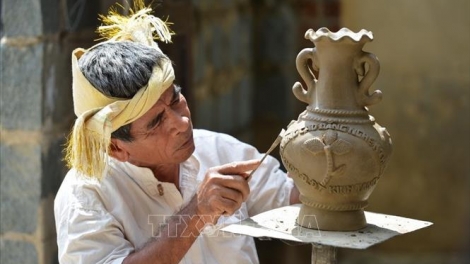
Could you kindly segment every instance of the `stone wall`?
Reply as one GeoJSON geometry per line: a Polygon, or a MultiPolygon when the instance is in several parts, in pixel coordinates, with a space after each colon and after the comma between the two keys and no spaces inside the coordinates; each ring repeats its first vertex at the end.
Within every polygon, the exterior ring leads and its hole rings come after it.
{"type": "Polygon", "coordinates": [[[53,199],[66,171],[62,161],[62,148],[74,118],[71,97],[70,53],[72,49],[79,46],[90,46],[93,38],[92,31],[96,24],[96,14],[99,7],[78,2],[45,0],[3,0],[1,4],[1,19],[2,31],[0,51],[1,55],[0,136],[0,263],[35,263],[42,264],[57,263],[57,253],[56,238],[53,214],[53,199]],[[93,19],[80,19],[83,17],[93,17],[93,19]]]}
{"type": "MultiPolygon", "coordinates": [[[[416,263],[430,263],[431,258],[435,259],[433,263],[468,263],[468,255],[470,231],[470,207],[468,198],[470,189],[470,118],[470,16],[470,2],[466,0],[417,0],[413,1],[399,0],[393,2],[384,0],[343,0],[342,5],[342,25],[357,30],[364,28],[373,31],[375,40],[364,48],[377,55],[381,63],[381,72],[372,89],[382,89],[384,100],[370,109],[378,123],[387,128],[392,137],[394,149],[389,165],[372,196],[368,210],[434,222],[433,227],[395,238],[371,249],[372,254],[393,254],[404,259],[406,255],[414,257],[416,263]]],[[[375,263],[383,263],[375,259],[375,263]]]]}

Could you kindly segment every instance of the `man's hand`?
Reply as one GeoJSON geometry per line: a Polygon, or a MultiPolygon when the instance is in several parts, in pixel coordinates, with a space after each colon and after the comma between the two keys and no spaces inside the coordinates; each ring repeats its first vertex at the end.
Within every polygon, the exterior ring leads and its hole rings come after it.
{"type": "Polygon", "coordinates": [[[251,171],[259,165],[260,160],[249,160],[251,161],[237,162],[211,168],[207,172],[203,181],[197,193],[192,199],[189,204],[171,218],[160,232],[160,236],[152,239],[142,248],[130,254],[122,263],[128,264],[137,263],[141,264],[146,263],[179,263],[196,239],[200,233],[205,224],[215,224],[220,216],[224,214],[231,215],[239,209],[241,205],[247,198],[250,190],[246,179],[251,171]],[[186,224],[185,228],[180,228],[181,220],[186,224]],[[167,234],[176,234],[176,236],[170,236],[167,234]]]}
{"type": "Polygon", "coordinates": [[[239,209],[244,201],[246,201],[250,191],[248,183],[246,179],[249,176],[250,172],[259,166],[261,160],[251,160],[249,161],[235,162],[211,168],[206,173],[205,178],[200,187],[197,193],[197,213],[205,223],[215,224],[221,215],[231,215],[239,209]]]}

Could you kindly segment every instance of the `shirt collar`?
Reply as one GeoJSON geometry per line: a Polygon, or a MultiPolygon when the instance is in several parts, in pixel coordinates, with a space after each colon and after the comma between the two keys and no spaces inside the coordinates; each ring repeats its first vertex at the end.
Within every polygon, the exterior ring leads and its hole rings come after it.
{"type": "MultiPolygon", "coordinates": [[[[161,182],[155,177],[154,178],[153,172],[148,168],[136,166],[128,162],[121,162],[111,158],[111,166],[121,171],[136,182],[140,187],[150,194],[155,195],[158,191],[156,186],[161,182]]],[[[187,160],[180,164],[179,181],[181,193],[185,202],[189,202],[190,199],[195,193],[199,184],[197,179],[198,177],[200,167],[200,163],[197,157],[193,153],[187,160]]]]}

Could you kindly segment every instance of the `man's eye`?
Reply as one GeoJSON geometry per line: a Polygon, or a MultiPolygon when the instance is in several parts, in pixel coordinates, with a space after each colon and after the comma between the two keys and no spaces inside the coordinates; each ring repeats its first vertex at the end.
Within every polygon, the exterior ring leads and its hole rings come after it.
{"type": "Polygon", "coordinates": [[[159,124],[160,126],[160,121],[156,123],[155,123],[152,128],[152,130],[153,130],[157,128],[158,128],[159,124]]]}
{"type": "Polygon", "coordinates": [[[180,97],[179,96],[170,104],[174,105],[180,102],[180,97]]]}
{"type": "Polygon", "coordinates": [[[153,130],[159,127],[162,122],[164,118],[164,115],[162,114],[160,115],[155,119],[153,121],[148,127],[149,130],[153,130]]]}
{"type": "Polygon", "coordinates": [[[153,128],[155,128],[153,129],[157,128],[164,122],[165,118],[163,115],[155,124],[153,128]]]}

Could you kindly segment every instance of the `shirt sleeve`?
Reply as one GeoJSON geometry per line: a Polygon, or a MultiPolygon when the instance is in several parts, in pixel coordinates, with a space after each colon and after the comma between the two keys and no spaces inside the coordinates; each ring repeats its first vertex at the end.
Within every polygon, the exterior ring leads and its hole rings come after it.
{"type": "Polygon", "coordinates": [[[252,176],[249,183],[250,187],[250,195],[247,201],[248,212],[250,216],[253,216],[266,211],[280,207],[289,205],[291,191],[294,185],[293,180],[287,176],[285,172],[280,169],[280,164],[273,156],[268,156],[252,176]]]}
{"type": "MultiPolygon", "coordinates": [[[[268,156],[260,165],[249,181],[250,191],[246,204],[249,216],[253,216],[262,212],[284,206],[289,205],[291,191],[294,185],[292,180],[280,167],[279,161],[272,156],[268,156]]],[[[204,132],[207,138],[199,138],[199,144],[196,149],[201,148],[197,155],[202,164],[206,164],[206,167],[202,167],[202,171],[205,172],[207,168],[236,161],[244,161],[254,159],[261,159],[264,154],[260,153],[256,148],[248,144],[244,143],[229,135],[218,133],[216,134],[208,132],[204,132]],[[215,138],[215,141],[208,141],[209,138],[215,138]]]]}
{"type": "Polygon", "coordinates": [[[123,262],[124,258],[134,251],[134,247],[125,238],[123,234],[121,225],[117,222],[111,214],[103,210],[89,209],[70,206],[58,220],[57,229],[59,256],[59,263],[75,263],[80,264],[97,263],[110,263],[115,264],[123,262]]]}

